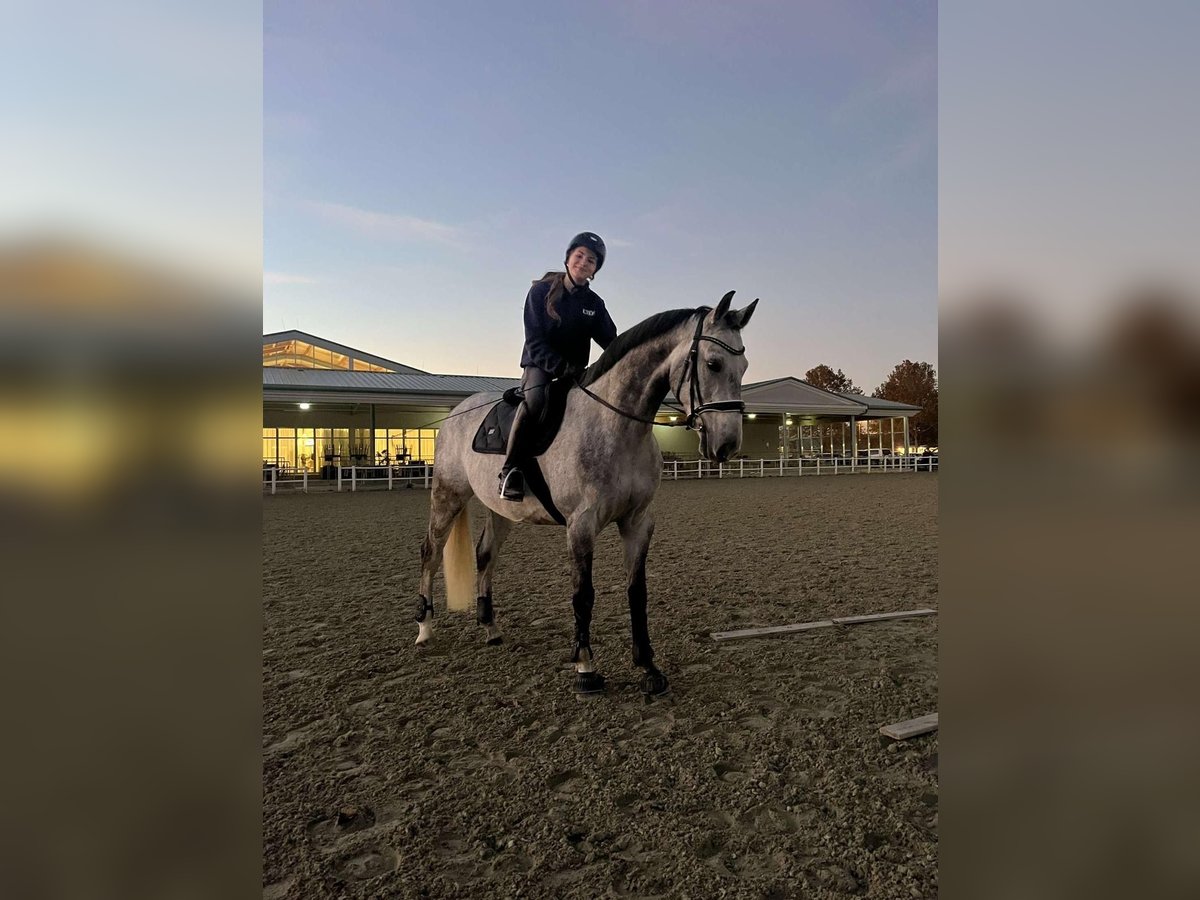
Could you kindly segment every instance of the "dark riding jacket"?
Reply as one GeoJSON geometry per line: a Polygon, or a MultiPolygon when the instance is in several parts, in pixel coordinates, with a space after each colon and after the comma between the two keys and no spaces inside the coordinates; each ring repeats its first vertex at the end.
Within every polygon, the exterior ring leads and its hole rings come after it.
{"type": "Polygon", "coordinates": [[[520,363],[523,368],[535,366],[558,378],[572,371],[580,371],[587,366],[590,353],[590,343],[593,339],[603,348],[607,348],[616,337],[617,331],[602,298],[585,285],[570,293],[564,291],[555,308],[560,320],[553,319],[547,310],[546,299],[552,283],[548,279],[534,283],[527,296],[524,308],[525,341],[520,363]]]}

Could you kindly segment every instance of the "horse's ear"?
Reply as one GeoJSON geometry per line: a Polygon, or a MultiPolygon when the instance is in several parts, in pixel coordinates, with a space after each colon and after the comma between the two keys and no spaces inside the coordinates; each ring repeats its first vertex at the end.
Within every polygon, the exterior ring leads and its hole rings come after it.
{"type": "Polygon", "coordinates": [[[747,324],[750,319],[759,300],[757,297],[753,302],[743,309],[739,311],[733,311],[728,316],[730,326],[735,330],[740,330],[747,324]]]}
{"type": "Polygon", "coordinates": [[[729,309],[735,291],[732,290],[725,294],[712,314],[712,320],[714,324],[718,322],[725,316],[729,309]]]}

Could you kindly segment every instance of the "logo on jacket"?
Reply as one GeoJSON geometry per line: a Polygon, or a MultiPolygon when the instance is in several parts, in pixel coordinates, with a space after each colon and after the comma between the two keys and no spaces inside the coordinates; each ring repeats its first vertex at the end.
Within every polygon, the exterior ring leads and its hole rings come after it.
{"type": "Polygon", "coordinates": [[[585,308],[582,311],[584,315],[591,316],[595,316],[595,310],[590,310],[585,308]]]}

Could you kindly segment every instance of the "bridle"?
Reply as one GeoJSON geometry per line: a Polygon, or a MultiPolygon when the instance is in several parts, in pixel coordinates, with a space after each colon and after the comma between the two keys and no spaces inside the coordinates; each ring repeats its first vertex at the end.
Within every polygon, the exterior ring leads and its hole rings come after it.
{"type": "Polygon", "coordinates": [[[613,411],[625,417],[642,423],[664,427],[685,427],[689,430],[704,431],[700,415],[708,411],[743,413],[746,404],[739,400],[729,400],[704,403],[699,381],[698,362],[699,345],[701,341],[710,341],[720,346],[734,356],[744,355],[745,349],[734,348],[718,338],[702,333],[707,310],[699,316],[689,353],[684,365],[675,394],[679,399],[683,397],[684,380],[689,377],[689,398],[692,408],[683,422],[661,423],[634,415],[618,408],[577,382],[577,386],[587,395],[613,411]]]}
{"type": "Polygon", "coordinates": [[[690,373],[689,398],[693,407],[684,424],[690,430],[703,431],[703,425],[699,417],[701,413],[708,411],[733,412],[742,413],[745,408],[745,402],[738,400],[715,401],[707,404],[703,402],[700,385],[698,361],[699,345],[701,341],[709,341],[717,344],[733,355],[744,355],[745,349],[736,349],[717,338],[702,333],[704,320],[707,314],[700,315],[687,360],[681,373],[679,386],[676,391],[676,396],[681,398],[684,378],[690,373]]]}

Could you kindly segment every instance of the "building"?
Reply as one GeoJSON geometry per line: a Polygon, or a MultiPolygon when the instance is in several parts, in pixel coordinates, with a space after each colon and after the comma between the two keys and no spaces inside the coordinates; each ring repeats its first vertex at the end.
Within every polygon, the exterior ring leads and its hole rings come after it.
{"type": "MultiPolygon", "coordinates": [[[[460,401],[480,391],[502,391],[519,384],[519,379],[433,374],[300,331],[294,330],[263,335],[263,464],[285,470],[329,474],[333,466],[434,464],[437,425],[460,401]]],[[[832,394],[790,376],[742,386],[746,406],[741,455],[751,459],[808,458],[849,458],[909,453],[908,419],[921,411],[919,407],[851,394],[832,394]]],[[[696,435],[681,428],[655,430],[666,459],[693,459],[699,456],[696,435]]],[[[664,406],[657,418],[664,423],[677,420],[678,412],[664,406]]]]}

